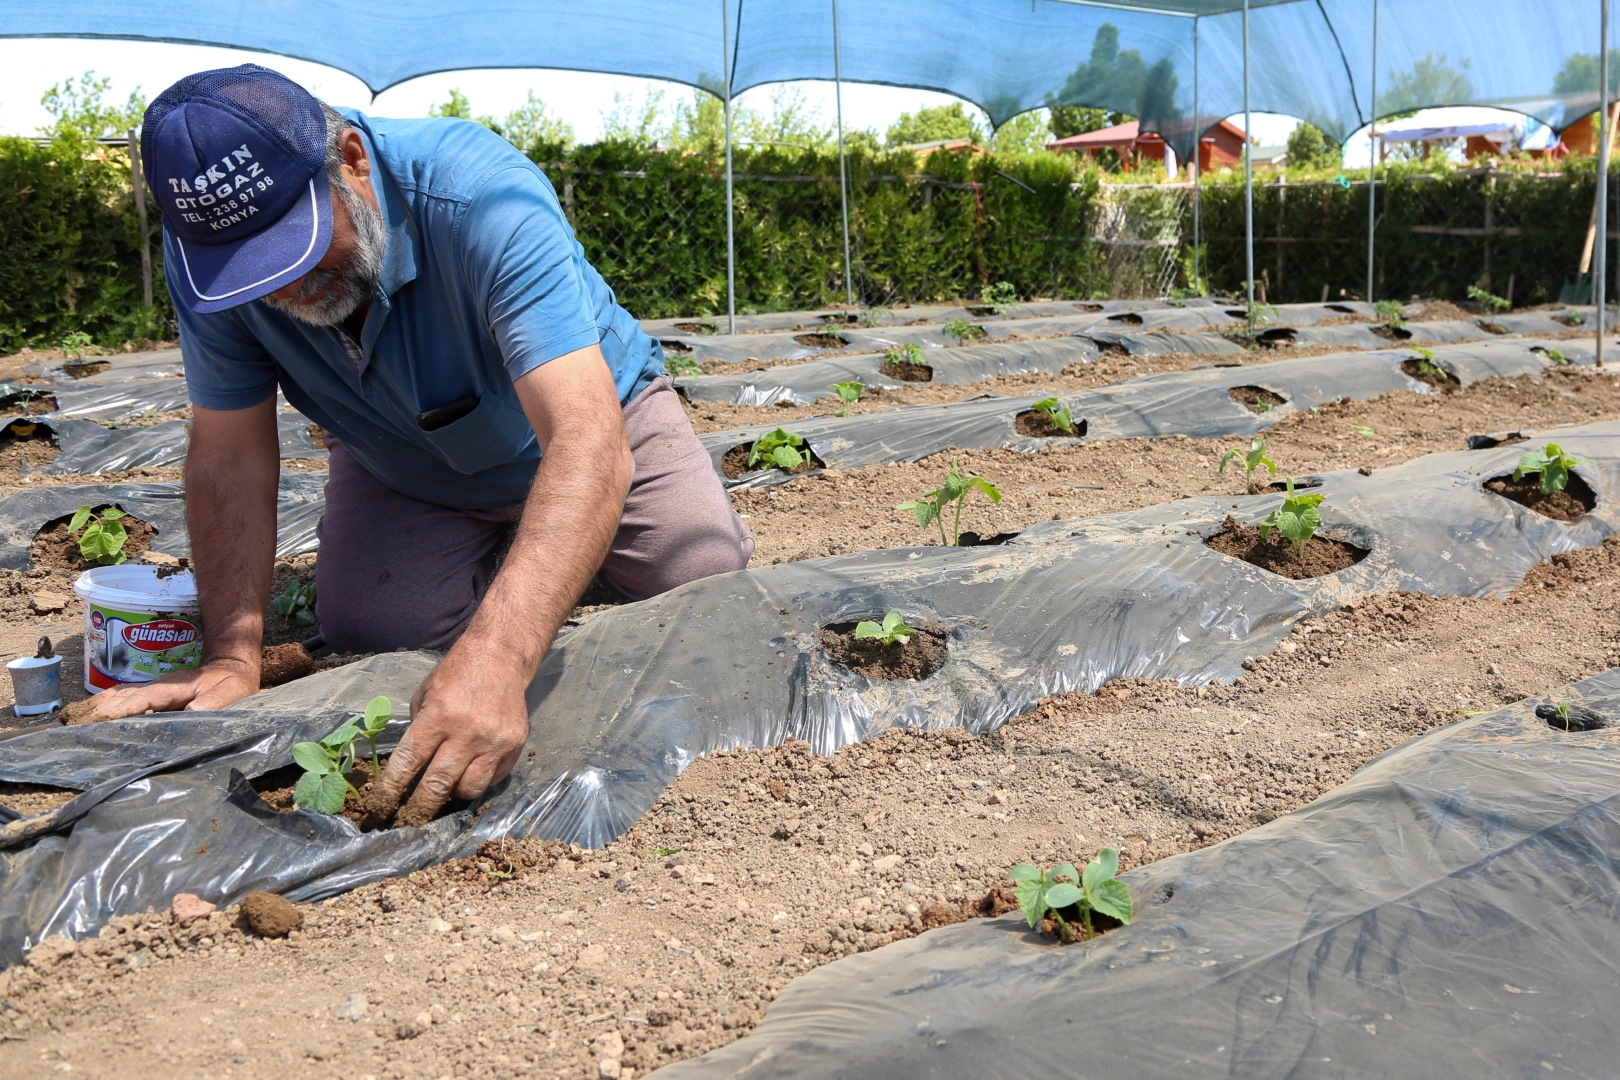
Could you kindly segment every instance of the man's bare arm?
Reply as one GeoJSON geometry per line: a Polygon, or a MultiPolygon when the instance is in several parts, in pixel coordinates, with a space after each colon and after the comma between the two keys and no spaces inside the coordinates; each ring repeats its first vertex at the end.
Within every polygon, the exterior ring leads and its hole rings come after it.
{"type": "Polygon", "coordinates": [[[449,797],[474,798],[510,771],[529,734],[525,692],[556,634],[604,560],[618,528],[634,469],[616,386],[598,347],[592,346],[553,360],[519,379],[515,385],[544,454],[508,556],[466,631],[412,698],[412,724],[391,757],[377,800],[367,802],[377,813],[389,814],[412,779],[423,776],[400,823],[425,822],[449,797]]]}
{"type": "Polygon", "coordinates": [[[185,473],[187,523],[199,591],[205,647],[203,665],[197,670],[174,673],[153,682],[103,692],[97,700],[97,714],[108,719],[149,711],[222,708],[258,690],[263,632],[263,613],[268,600],[274,559],[276,490],[279,472],[279,448],[273,396],[261,404],[244,410],[219,411],[195,407],[185,473]]]}

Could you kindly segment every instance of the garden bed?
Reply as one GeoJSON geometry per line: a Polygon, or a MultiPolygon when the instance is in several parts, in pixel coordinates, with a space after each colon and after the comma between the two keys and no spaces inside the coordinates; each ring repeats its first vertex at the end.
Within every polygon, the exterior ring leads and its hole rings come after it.
{"type": "Polygon", "coordinates": [[[1596,507],[1597,497],[1583,478],[1571,472],[1566,489],[1548,494],[1541,492],[1539,476],[1533,474],[1517,481],[1509,474],[1490,479],[1483,485],[1485,490],[1522,505],[1543,516],[1572,523],[1596,507]]]}
{"type": "Polygon", "coordinates": [[[1367,550],[1347,542],[1318,535],[1312,537],[1298,550],[1274,528],[1264,538],[1256,527],[1239,523],[1229,516],[1220,532],[1206,539],[1206,545],[1212,549],[1290,579],[1312,578],[1332,574],[1355,564],[1367,556],[1367,550]]]}

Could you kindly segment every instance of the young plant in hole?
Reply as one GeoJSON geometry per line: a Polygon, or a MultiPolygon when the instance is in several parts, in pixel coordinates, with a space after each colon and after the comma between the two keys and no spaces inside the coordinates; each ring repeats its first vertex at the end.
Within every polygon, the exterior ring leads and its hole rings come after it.
{"type": "Polygon", "coordinates": [[[665,369],[667,374],[679,377],[701,375],[702,371],[701,365],[691,357],[682,355],[674,355],[666,353],[664,360],[665,369]]]}
{"type": "Polygon", "coordinates": [[[1547,347],[1541,350],[1548,360],[1556,366],[1569,365],[1571,362],[1561,350],[1555,347],[1547,347]]]}
{"type": "Polygon", "coordinates": [[[1449,373],[1435,363],[1434,353],[1429,349],[1417,346],[1408,346],[1411,350],[1417,354],[1417,375],[1431,377],[1445,380],[1451,377],[1449,373]]]}
{"type": "Polygon", "coordinates": [[[314,582],[303,584],[293,581],[283,593],[273,599],[273,606],[277,613],[296,625],[303,626],[312,625],[315,620],[316,586],[314,582]]]}
{"type": "Polygon", "coordinates": [[[1071,940],[1075,934],[1059,912],[1070,906],[1078,907],[1086,940],[1094,936],[1091,918],[1093,909],[1128,925],[1132,922],[1134,910],[1128,887],[1117,878],[1119,858],[1116,848],[1104,847],[1081,873],[1070,863],[1060,864],[1048,872],[1024,862],[1012,868],[1008,875],[1015,883],[1014,891],[1028,925],[1033,929],[1047,915],[1051,916],[1062,940],[1071,940]]]}
{"type": "Polygon", "coordinates": [[[1572,307],[1566,311],[1565,316],[1571,323],[1577,326],[1584,325],[1585,321],[1584,315],[1577,309],[1572,307]]]}
{"type": "Polygon", "coordinates": [[[1241,448],[1230,448],[1223,457],[1217,474],[1223,474],[1229,462],[1235,457],[1243,457],[1245,470],[1246,490],[1248,494],[1253,494],[1252,476],[1257,467],[1265,466],[1274,477],[1277,471],[1276,464],[1265,455],[1266,445],[1264,439],[1256,438],[1252,441],[1249,451],[1245,454],[1241,448]]]}
{"type": "Polygon", "coordinates": [[[1568,700],[1561,700],[1554,707],[1553,712],[1555,720],[1562,722],[1566,732],[1570,732],[1569,709],[1570,704],[1568,700]]]}
{"type": "Polygon", "coordinates": [[[1269,322],[1279,317],[1277,309],[1271,305],[1259,302],[1245,304],[1246,321],[1250,327],[1269,322]]]}
{"type": "Polygon", "coordinates": [[[797,468],[809,459],[808,451],[799,450],[806,444],[803,437],[780,427],[754,441],[746,465],[751,468],[760,465],[779,468],[788,471],[797,468]]]}
{"type": "Polygon", "coordinates": [[[1002,281],[985,287],[981,294],[981,301],[992,308],[995,314],[1003,316],[1016,310],[1018,298],[1016,286],[1009,282],[1002,281]]]}
{"type": "Polygon", "coordinates": [[[1374,305],[1377,316],[1384,320],[1383,325],[1393,332],[1402,329],[1405,324],[1402,305],[1397,301],[1387,299],[1378,301],[1374,305]]]}
{"type": "Polygon", "coordinates": [[[1477,302],[1490,314],[1499,314],[1506,311],[1511,307],[1511,303],[1507,299],[1495,295],[1479,287],[1471,285],[1467,287],[1467,295],[1469,299],[1477,302]]]}
{"type": "Polygon", "coordinates": [[[1568,484],[1571,470],[1584,462],[1567,453],[1557,443],[1547,443],[1542,450],[1522,454],[1513,474],[1513,480],[1517,482],[1531,474],[1539,474],[1540,491],[1544,496],[1565,490],[1568,484]]]}
{"type": "Polygon", "coordinates": [[[1287,478],[1287,493],[1282,504],[1277,508],[1260,524],[1259,529],[1262,539],[1268,538],[1270,530],[1274,527],[1284,537],[1292,542],[1296,558],[1302,558],[1305,546],[1315,533],[1321,522],[1318,508],[1324,499],[1324,494],[1316,493],[1295,495],[1292,478],[1287,478]]]}
{"type": "Polygon", "coordinates": [[[846,403],[854,403],[860,401],[865,388],[863,382],[859,380],[850,380],[831,384],[831,387],[842,401],[846,403]]]}
{"type": "Polygon", "coordinates": [[[390,699],[379,695],[370,700],[363,715],[352,717],[319,742],[302,742],[295,744],[292,750],[294,761],[305,770],[295,786],[293,803],[296,809],[311,808],[326,814],[337,814],[342,810],[346,796],[355,790],[346,777],[355,765],[355,743],[363,737],[369,744],[374,783],[380,776],[375,740],[390,721],[392,708],[390,699]]]}
{"type": "Polygon", "coordinates": [[[1031,405],[1032,410],[1043,415],[1056,427],[1060,430],[1072,434],[1074,430],[1072,411],[1069,407],[1060,405],[1059,399],[1055,396],[1051,396],[1036,402],[1031,405]]]}
{"type": "Polygon", "coordinates": [[[882,324],[882,320],[890,314],[889,308],[879,306],[870,308],[863,312],[861,319],[862,327],[873,328],[882,324]]]}
{"type": "Polygon", "coordinates": [[[890,347],[883,352],[884,366],[899,368],[907,366],[924,366],[927,362],[923,348],[914,342],[890,347]]]}
{"type": "Polygon", "coordinates": [[[864,620],[857,623],[854,636],[858,639],[869,638],[879,639],[884,645],[897,645],[904,646],[917,631],[906,624],[901,613],[897,610],[890,610],[885,616],[881,623],[868,620],[864,620]]]}
{"type": "Polygon", "coordinates": [[[961,473],[958,460],[954,459],[944,483],[938,488],[924,495],[922,499],[898,504],[896,509],[911,512],[922,527],[938,522],[943,546],[959,546],[961,508],[967,494],[976,489],[982,492],[995,504],[1000,503],[1002,495],[998,488],[988,480],[971,473],[961,473]],[[947,537],[943,520],[944,509],[952,502],[956,503],[952,535],[947,537]]]}
{"type": "Polygon", "coordinates": [[[958,345],[986,336],[986,332],[980,327],[973,324],[962,318],[954,318],[944,323],[943,332],[947,335],[955,339],[958,345]]]}
{"type": "Polygon", "coordinates": [[[79,360],[94,349],[93,340],[90,335],[83,331],[73,331],[63,336],[58,344],[66,359],[79,360]]]}
{"type": "Polygon", "coordinates": [[[74,514],[69,523],[69,535],[83,531],[78,538],[78,546],[81,559],[86,564],[98,566],[117,565],[126,561],[123,549],[127,539],[127,531],[119,519],[128,515],[117,507],[109,507],[98,516],[89,505],[82,505],[74,514]]]}

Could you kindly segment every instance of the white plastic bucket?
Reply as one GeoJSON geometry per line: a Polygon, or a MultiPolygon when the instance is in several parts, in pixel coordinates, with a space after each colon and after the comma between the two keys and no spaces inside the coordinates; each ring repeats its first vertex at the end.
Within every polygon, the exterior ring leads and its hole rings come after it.
{"type": "Polygon", "coordinates": [[[84,645],[84,687],[91,693],[126,684],[148,682],[170,672],[200,667],[203,645],[195,580],[191,570],[135,564],[96,567],[81,574],[72,587],[85,605],[84,645]]]}

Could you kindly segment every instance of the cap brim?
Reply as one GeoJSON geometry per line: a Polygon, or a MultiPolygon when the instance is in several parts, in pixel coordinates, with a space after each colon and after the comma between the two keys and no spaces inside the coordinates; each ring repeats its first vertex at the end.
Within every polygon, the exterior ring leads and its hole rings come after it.
{"type": "Polygon", "coordinates": [[[292,283],[314,268],[329,248],[332,234],[331,192],[323,174],[309,179],[307,196],[299,199],[279,220],[254,235],[238,242],[215,245],[187,243],[170,234],[179,255],[183,298],[190,310],[206,314],[229,309],[262,297],[292,283]]]}

